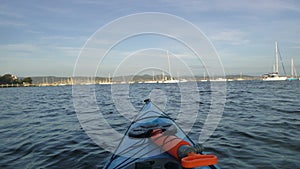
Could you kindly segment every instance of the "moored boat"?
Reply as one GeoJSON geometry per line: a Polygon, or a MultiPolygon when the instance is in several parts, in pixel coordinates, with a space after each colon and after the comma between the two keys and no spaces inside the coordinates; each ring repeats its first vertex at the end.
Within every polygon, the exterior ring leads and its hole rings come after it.
{"type": "Polygon", "coordinates": [[[299,78],[297,78],[297,74],[294,63],[293,58],[291,60],[291,76],[287,78],[288,81],[292,81],[299,80],[299,78]]]}
{"type": "Polygon", "coordinates": [[[279,57],[279,53],[278,44],[276,40],[275,42],[275,51],[276,53],[275,58],[275,62],[274,71],[271,73],[264,74],[262,77],[264,81],[280,81],[287,80],[287,77],[285,76],[280,76],[279,73],[279,59],[278,55],[279,57]]]}

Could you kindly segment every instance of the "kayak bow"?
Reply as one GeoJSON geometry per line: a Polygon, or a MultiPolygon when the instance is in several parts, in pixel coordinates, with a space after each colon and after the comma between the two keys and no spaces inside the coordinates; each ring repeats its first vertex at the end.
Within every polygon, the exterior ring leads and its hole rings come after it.
{"type": "Polygon", "coordinates": [[[144,106],[140,112],[127,130],[123,138],[115,152],[111,157],[104,167],[104,169],[183,169],[187,168],[208,169],[219,169],[216,156],[203,153],[202,145],[195,144],[169,116],[164,113],[152,103],[150,99],[147,99],[144,106]]]}

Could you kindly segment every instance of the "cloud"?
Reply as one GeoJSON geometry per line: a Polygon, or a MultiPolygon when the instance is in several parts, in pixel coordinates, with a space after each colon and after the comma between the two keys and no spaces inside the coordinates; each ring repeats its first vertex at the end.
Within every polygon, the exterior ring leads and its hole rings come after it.
{"type": "Polygon", "coordinates": [[[0,26],[3,27],[3,26],[6,27],[20,27],[29,26],[27,24],[17,21],[9,21],[3,20],[1,21],[0,22],[0,26]]]}
{"type": "Polygon", "coordinates": [[[17,18],[22,18],[25,17],[16,10],[14,10],[10,9],[10,7],[6,5],[1,4],[0,9],[0,16],[2,17],[17,18]]]}
{"type": "Polygon", "coordinates": [[[19,52],[23,53],[21,52],[29,53],[33,53],[39,48],[35,45],[27,44],[20,43],[22,44],[12,44],[0,45],[0,51],[15,52],[19,52]]]}
{"type": "Polygon", "coordinates": [[[96,5],[108,6],[113,2],[105,1],[91,0],[86,0],[84,1],[80,0],[75,0],[74,3],[81,4],[96,5]]]}
{"type": "Polygon", "coordinates": [[[51,4],[51,3],[47,5],[47,3],[45,2],[41,4],[35,4],[35,7],[40,11],[44,13],[45,12],[52,15],[53,17],[53,15],[58,16],[65,17],[71,14],[72,14],[72,8],[69,8],[63,7],[60,5],[55,5],[51,4]]]}
{"type": "Polygon", "coordinates": [[[220,41],[231,44],[236,45],[244,44],[249,42],[251,40],[246,39],[246,35],[248,34],[239,30],[223,30],[225,31],[221,31],[215,34],[210,36],[210,39],[213,41],[220,41]]]}
{"type": "Polygon", "coordinates": [[[73,58],[77,57],[81,48],[77,47],[57,46],[40,45],[34,44],[18,43],[20,44],[12,44],[0,45],[0,57],[4,57],[17,58],[21,57],[32,58],[45,58],[50,56],[54,58],[63,56],[64,57],[73,57],[73,58]],[[55,51],[55,55],[51,54],[53,53],[45,52],[46,51],[55,51]]]}
{"type": "Polygon", "coordinates": [[[213,0],[209,1],[201,0],[193,0],[187,1],[175,0],[166,0],[165,2],[169,3],[170,4],[174,7],[188,11],[196,12],[217,11],[224,11],[222,12],[228,11],[232,12],[233,11],[243,11],[247,10],[249,12],[254,12],[260,11],[262,12],[271,11],[275,13],[279,11],[300,11],[299,5],[297,1],[293,1],[271,0],[263,0],[265,1],[257,0],[242,0],[244,1],[236,0],[213,0]]]}
{"type": "MultiPolygon", "coordinates": [[[[54,35],[52,36],[43,36],[39,39],[41,40],[50,41],[82,41],[87,40],[87,37],[85,36],[64,36],[58,35],[54,35]]],[[[41,32],[36,32],[39,33],[41,32]]]]}

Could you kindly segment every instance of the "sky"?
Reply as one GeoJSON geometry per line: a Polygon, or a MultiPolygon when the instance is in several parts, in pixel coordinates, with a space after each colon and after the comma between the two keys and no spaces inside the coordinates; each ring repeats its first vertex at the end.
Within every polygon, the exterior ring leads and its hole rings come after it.
{"type": "MultiPolygon", "coordinates": [[[[212,45],[219,57],[226,74],[241,74],[259,76],[272,70],[275,59],[275,49],[274,42],[278,41],[279,49],[286,72],[290,74],[291,67],[290,61],[293,57],[296,69],[300,73],[300,0],[213,0],[209,1],[201,0],[184,0],[120,1],[112,0],[108,1],[86,0],[61,1],[11,0],[0,0],[0,75],[11,73],[21,77],[32,76],[72,76],[76,70],[76,66],[84,48],[88,48],[92,38],[105,28],[127,16],[148,12],[153,12],[166,14],[183,19],[198,28],[212,45]]],[[[137,74],[145,71],[142,67],[158,65],[162,62],[161,67],[168,67],[167,55],[171,56],[172,74],[184,74],[180,71],[187,71],[191,68],[194,74],[203,75],[203,65],[187,60],[193,53],[173,39],[162,36],[148,35],[130,37],[112,49],[105,58],[101,60],[101,56],[94,59],[90,62],[99,63],[96,71],[100,77],[118,73],[122,74],[137,74]],[[189,67],[184,70],[178,67],[189,67]],[[154,59],[159,61],[151,64],[154,59]],[[165,58],[160,60],[158,55],[165,58]],[[135,64],[140,66],[134,69],[135,64]]],[[[149,20],[142,19],[134,24],[128,24],[118,25],[117,29],[126,31],[149,24],[149,20]]],[[[183,26],[174,26],[168,30],[175,32],[188,34],[190,31],[179,29],[183,26]]],[[[109,33],[105,40],[111,40],[117,35],[109,33]]],[[[106,51],[111,46],[105,45],[96,47],[106,51]]],[[[163,23],[154,25],[159,28],[163,26],[163,23]]],[[[280,68],[281,75],[284,69],[280,68]]],[[[192,43],[197,44],[197,39],[192,43]]],[[[199,48],[202,45],[199,40],[199,48]]],[[[102,38],[99,34],[98,40],[102,38]]]]}

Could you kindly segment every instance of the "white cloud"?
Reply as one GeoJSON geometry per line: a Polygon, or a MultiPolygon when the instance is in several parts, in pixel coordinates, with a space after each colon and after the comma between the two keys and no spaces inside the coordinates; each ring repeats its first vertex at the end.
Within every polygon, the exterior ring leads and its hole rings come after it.
{"type": "Polygon", "coordinates": [[[0,51],[4,52],[2,51],[17,52],[29,52],[31,53],[37,50],[39,48],[35,45],[30,44],[26,44],[20,43],[22,44],[12,44],[0,45],[0,51]]]}
{"type": "Polygon", "coordinates": [[[243,32],[239,30],[226,30],[216,33],[215,34],[210,36],[210,39],[213,41],[220,41],[225,42],[227,43],[236,45],[248,43],[249,41],[246,37],[247,33],[243,32]]]}
{"type": "Polygon", "coordinates": [[[8,17],[13,18],[23,18],[23,15],[22,15],[16,11],[14,11],[8,8],[10,7],[3,5],[1,6],[0,7],[0,16],[8,17]]]}
{"type": "Polygon", "coordinates": [[[297,1],[293,1],[271,0],[242,0],[244,1],[238,0],[212,0],[208,1],[204,0],[191,0],[187,1],[175,0],[167,0],[164,2],[166,2],[177,8],[182,9],[189,12],[192,11],[196,12],[203,11],[201,12],[210,11],[224,11],[222,12],[229,11],[243,11],[247,10],[249,12],[254,12],[254,13],[258,11],[264,12],[269,11],[275,12],[282,11],[300,11],[299,5],[297,1]]]}
{"type": "Polygon", "coordinates": [[[18,21],[14,21],[10,20],[11,21],[6,20],[2,20],[1,22],[0,20],[0,26],[3,27],[3,26],[8,27],[19,27],[28,26],[28,25],[22,22],[18,21]]]}

